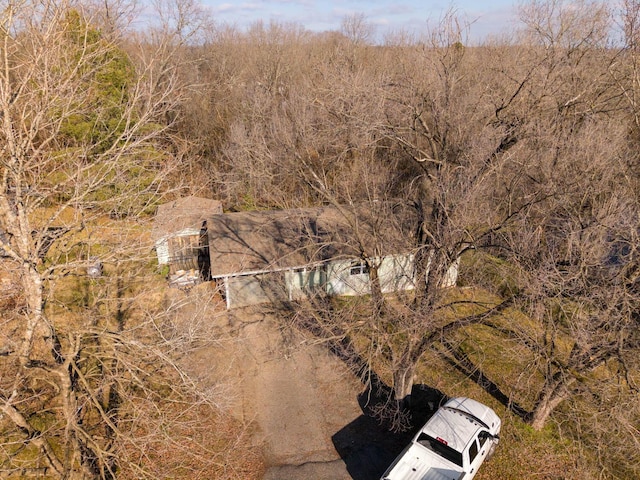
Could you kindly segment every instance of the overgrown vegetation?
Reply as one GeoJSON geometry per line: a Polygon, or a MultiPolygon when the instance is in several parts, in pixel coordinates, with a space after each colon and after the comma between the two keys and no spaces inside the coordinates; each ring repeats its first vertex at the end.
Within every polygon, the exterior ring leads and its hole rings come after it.
{"type": "Polygon", "coordinates": [[[640,352],[640,136],[639,1],[623,0],[618,10],[601,1],[533,0],[522,4],[519,28],[501,38],[470,46],[463,23],[452,15],[418,38],[400,35],[372,45],[371,26],[358,16],[345,19],[342,32],[313,34],[295,26],[257,24],[245,32],[212,24],[189,0],[159,7],[159,21],[146,29],[129,29],[125,22],[132,12],[127,3],[8,2],[1,11],[0,126],[0,246],[3,252],[0,343],[0,476],[56,478],[249,478],[260,473],[260,457],[253,449],[236,450],[248,433],[226,417],[214,395],[199,390],[178,365],[192,346],[172,325],[176,305],[164,302],[164,283],[155,270],[147,237],[151,214],[156,204],[188,193],[220,199],[227,211],[341,205],[361,257],[374,277],[371,296],[350,300],[317,299],[289,311],[292,325],[331,339],[330,346],[372,386],[388,386],[394,416],[410,405],[413,386],[423,384],[447,394],[466,394],[486,401],[506,419],[501,449],[478,478],[633,478],[640,477],[638,377],[640,352]],[[417,287],[410,294],[387,296],[375,285],[376,259],[383,250],[411,252],[416,260],[417,287]],[[413,227],[398,245],[374,245],[357,230],[366,220],[376,229],[413,227]],[[443,288],[450,265],[462,257],[458,288],[443,288]],[[101,278],[87,278],[85,269],[99,263],[104,269],[101,278]],[[367,205],[374,218],[361,219],[353,205],[367,205]],[[411,214],[400,218],[397,207],[411,214]]]}

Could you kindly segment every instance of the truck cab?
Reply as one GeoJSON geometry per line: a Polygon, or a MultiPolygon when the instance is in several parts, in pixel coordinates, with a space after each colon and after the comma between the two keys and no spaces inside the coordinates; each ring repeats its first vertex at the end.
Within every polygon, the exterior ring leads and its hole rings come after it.
{"type": "Polygon", "coordinates": [[[474,400],[462,397],[448,400],[429,420],[414,437],[412,441],[401,453],[382,476],[382,480],[472,480],[482,463],[492,455],[499,440],[501,421],[492,409],[474,400]]]}

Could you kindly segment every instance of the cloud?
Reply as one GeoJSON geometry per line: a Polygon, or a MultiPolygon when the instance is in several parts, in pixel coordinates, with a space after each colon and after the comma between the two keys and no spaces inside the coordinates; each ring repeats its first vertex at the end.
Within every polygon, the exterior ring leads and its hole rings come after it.
{"type": "MultiPolygon", "coordinates": [[[[366,22],[374,26],[381,37],[386,32],[402,30],[419,33],[441,17],[450,2],[443,0],[433,0],[429,2],[422,0],[249,0],[223,0],[219,3],[214,0],[200,0],[212,12],[216,20],[233,22],[245,27],[257,21],[281,21],[300,25],[313,31],[340,30],[343,19],[356,14],[364,14],[366,22]]],[[[463,21],[469,21],[471,37],[480,39],[489,33],[498,32],[513,24],[513,0],[495,0],[491,2],[479,2],[475,0],[457,0],[461,6],[455,9],[463,21]]]]}
{"type": "MultiPolygon", "coordinates": [[[[398,15],[411,14],[415,13],[415,8],[406,4],[394,4],[388,8],[384,9],[385,12],[392,15],[398,15]]],[[[378,9],[379,13],[383,9],[378,9]]]]}
{"type": "Polygon", "coordinates": [[[217,5],[213,5],[211,9],[214,13],[225,14],[231,14],[243,12],[253,12],[261,10],[264,7],[258,3],[245,3],[247,2],[239,4],[231,3],[225,3],[217,5]]]}

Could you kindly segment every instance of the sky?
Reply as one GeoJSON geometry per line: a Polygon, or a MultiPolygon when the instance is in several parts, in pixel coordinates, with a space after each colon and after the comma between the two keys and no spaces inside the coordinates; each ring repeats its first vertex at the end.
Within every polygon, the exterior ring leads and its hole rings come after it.
{"type": "Polygon", "coordinates": [[[445,0],[200,0],[205,9],[209,10],[216,22],[244,28],[260,20],[268,24],[272,21],[284,24],[295,24],[314,32],[339,31],[344,18],[356,15],[363,15],[366,22],[374,27],[376,39],[382,39],[386,34],[402,31],[413,34],[419,34],[427,29],[429,25],[435,25],[445,12],[452,8],[469,24],[469,41],[481,40],[491,35],[498,35],[510,29],[514,25],[517,0],[458,0],[453,2],[445,0]]]}

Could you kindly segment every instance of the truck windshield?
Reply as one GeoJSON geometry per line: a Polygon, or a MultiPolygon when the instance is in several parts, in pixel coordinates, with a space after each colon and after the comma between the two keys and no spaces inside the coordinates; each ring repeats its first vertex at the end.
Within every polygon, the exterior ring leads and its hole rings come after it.
{"type": "Polygon", "coordinates": [[[416,441],[422,445],[438,454],[447,460],[461,467],[463,466],[462,453],[450,447],[441,441],[435,439],[424,433],[421,433],[416,441]]]}

